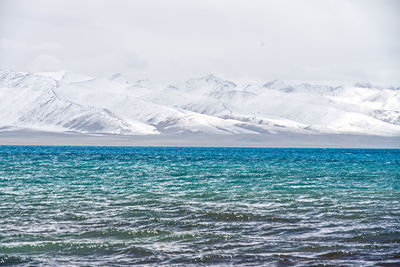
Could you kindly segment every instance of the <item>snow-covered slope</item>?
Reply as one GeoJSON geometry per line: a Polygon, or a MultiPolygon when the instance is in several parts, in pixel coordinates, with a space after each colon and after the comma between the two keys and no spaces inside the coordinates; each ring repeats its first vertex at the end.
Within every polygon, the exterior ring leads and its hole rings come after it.
{"type": "Polygon", "coordinates": [[[274,80],[263,84],[250,84],[238,85],[211,75],[197,79],[192,79],[181,84],[159,87],[146,80],[130,82],[119,73],[111,76],[91,77],[68,72],[42,73],[31,74],[8,71],[0,71],[0,128],[13,126],[50,131],[71,131],[83,133],[120,134],[165,134],[188,133],[233,134],[254,134],[288,132],[307,134],[326,133],[349,133],[400,136],[400,88],[381,88],[366,84],[335,86],[274,80]]]}
{"type": "Polygon", "coordinates": [[[100,133],[123,134],[153,134],[157,133],[154,127],[140,122],[130,123],[126,122],[117,115],[107,109],[78,104],[66,99],[59,98],[53,90],[59,87],[59,82],[45,76],[11,72],[0,72],[0,126],[13,126],[24,127],[47,131],[71,131],[83,133],[100,133]]]}

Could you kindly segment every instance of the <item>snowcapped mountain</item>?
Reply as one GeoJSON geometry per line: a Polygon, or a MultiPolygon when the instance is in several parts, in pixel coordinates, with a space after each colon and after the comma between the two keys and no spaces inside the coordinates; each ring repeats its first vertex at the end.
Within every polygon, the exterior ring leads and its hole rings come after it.
{"type": "Polygon", "coordinates": [[[211,75],[197,79],[191,79],[181,84],[164,87],[158,87],[147,80],[129,82],[121,73],[110,76],[92,77],[64,71],[52,73],[25,73],[9,71],[0,71],[0,128],[12,127],[27,128],[45,131],[60,132],[69,131],[88,134],[116,134],[141,135],[195,133],[216,134],[257,134],[286,132],[307,134],[330,133],[347,133],[390,136],[400,136],[400,88],[382,88],[367,84],[359,84],[336,86],[275,80],[262,84],[249,84],[239,85],[211,75]]]}

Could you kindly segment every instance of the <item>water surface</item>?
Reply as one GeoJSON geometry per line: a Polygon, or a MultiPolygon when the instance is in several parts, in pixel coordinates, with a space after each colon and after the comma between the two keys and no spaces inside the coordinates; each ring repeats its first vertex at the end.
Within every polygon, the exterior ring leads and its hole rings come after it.
{"type": "Polygon", "coordinates": [[[400,150],[314,149],[193,148],[57,147],[2,146],[0,150],[0,264],[35,266],[85,265],[114,266],[137,264],[160,265],[245,265],[308,266],[325,264],[332,265],[367,265],[400,266],[400,150]]]}

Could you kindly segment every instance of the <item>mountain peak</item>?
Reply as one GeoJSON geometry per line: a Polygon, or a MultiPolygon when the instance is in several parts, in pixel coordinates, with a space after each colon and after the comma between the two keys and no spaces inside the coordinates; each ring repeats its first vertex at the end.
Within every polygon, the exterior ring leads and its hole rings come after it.
{"type": "Polygon", "coordinates": [[[205,76],[200,78],[200,80],[211,81],[221,81],[221,79],[217,77],[213,74],[209,74],[205,76]]]}
{"type": "Polygon", "coordinates": [[[192,79],[187,82],[194,81],[196,81],[206,83],[220,84],[220,85],[232,87],[236,87],[236,84],[232,82],[218,77],[213,74],[208,74],[208,75],[201,77],[197,79],[192,79]]]}
{"type": "Polygon", "coordinates": [[[355,88],[356,87],[363,88],[368,88],[370,89],[374,87],[371,83],[365,82],[358,82],[354,83],[355,88]]]}
{"type": "Polygon", "coordinates": [[[264,84],[262,87],[267,88],[274,89],[278,89],[283,87],[287,87],[288,85],[287,83],[281,80],[277,79],[270,81],[264,84]]]}
{"type": "Polygon", "coordinates": [[[80,82],[87,81],[93,79],[91,76],[84,75],[72,72],[73,71],[64,70],[60,70],[62,71],[54,72],[42,72],[34,73],[34,75],[36,75],[52,79],[58,82],[72,83],[76,82],[80,82]]]}

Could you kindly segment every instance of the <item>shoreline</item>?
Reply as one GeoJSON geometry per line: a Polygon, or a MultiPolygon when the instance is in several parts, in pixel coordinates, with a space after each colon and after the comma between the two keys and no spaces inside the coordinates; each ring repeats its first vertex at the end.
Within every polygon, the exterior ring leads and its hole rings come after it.
{"type": "Polygon", "coordinates": [[[42,132],[27,130],[20,130],[16,131],[8,131],[0,132],[0,145],[4,146],[8,145],[33,146],[113,146],[152,147],[215,147],[282,148],[350,148],[391,149],[400,149],[400,136],[379,136],[348,134],[315,134],[311,135],[283,132],[275,134],[257,134],[235,135],[176,134],[174,135],[139,135],[135,136],[119,135],[95,135],[72,133],[67,132],[63,133],[42,132]]]}

